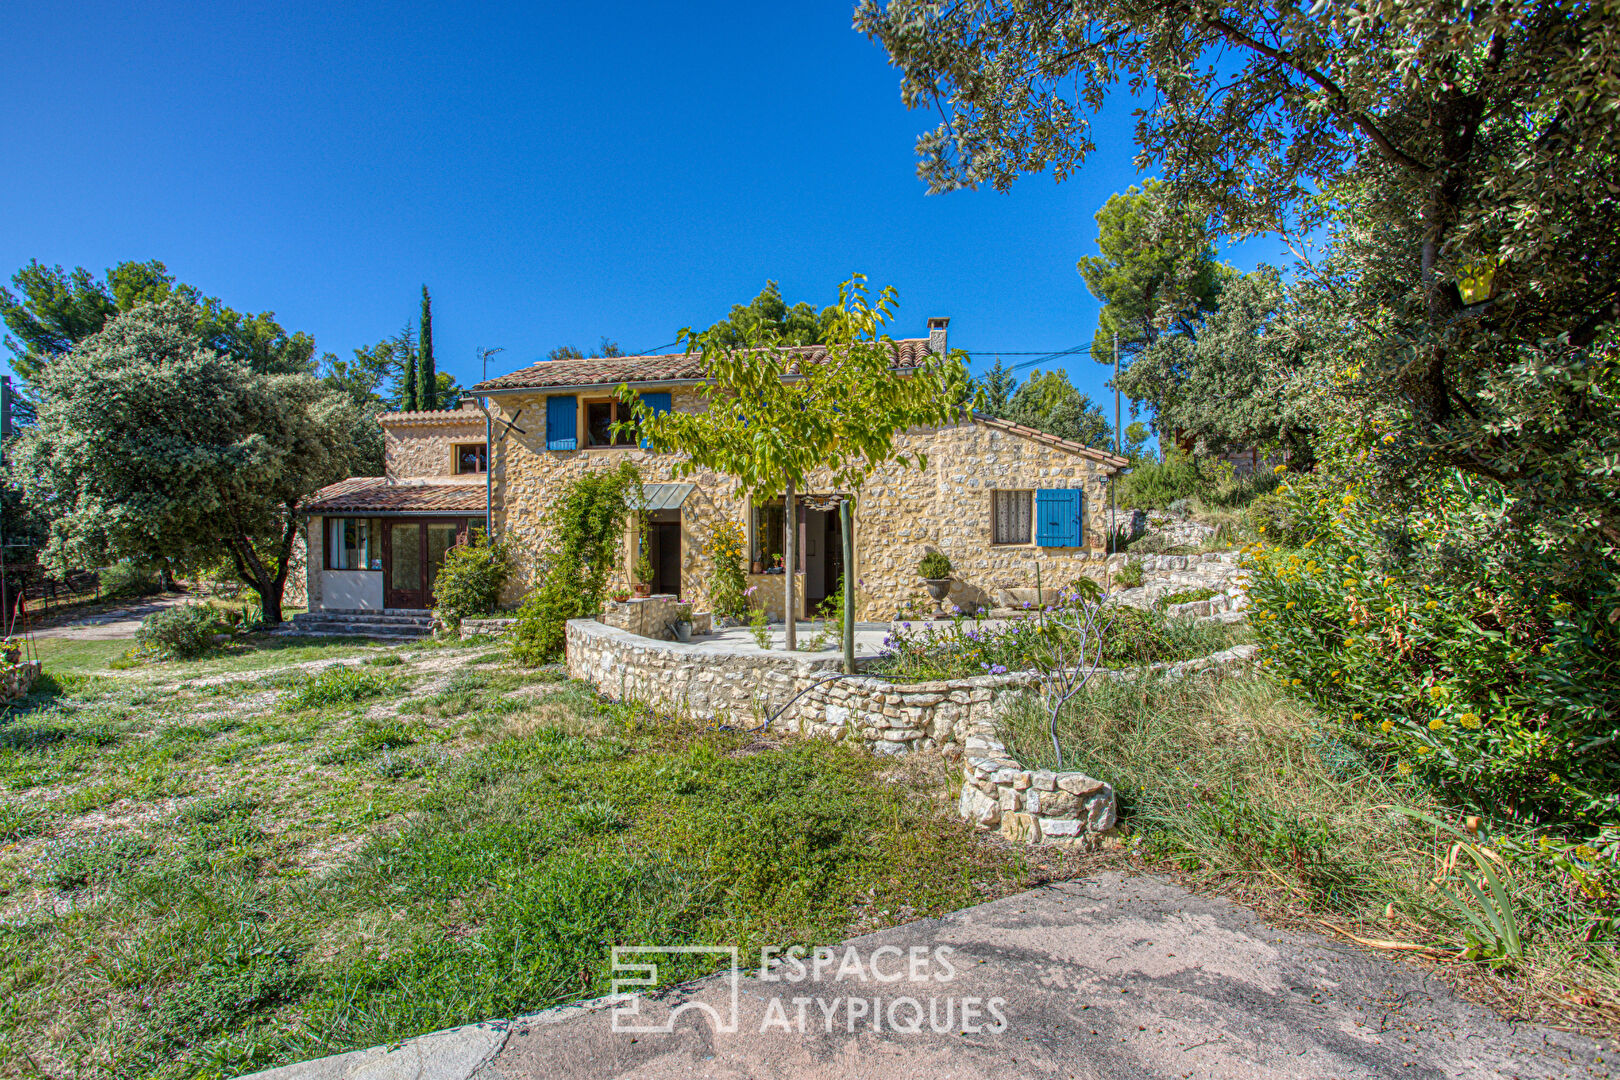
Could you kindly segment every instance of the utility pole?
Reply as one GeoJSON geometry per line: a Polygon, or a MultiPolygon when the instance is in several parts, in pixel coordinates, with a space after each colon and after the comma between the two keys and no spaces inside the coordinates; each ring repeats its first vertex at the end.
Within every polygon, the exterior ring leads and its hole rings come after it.
{"type": "MultiPolygon", "coordinates": [[[[1120,395],[1118,386],[1119,364],[1118,335],[1116,330],[1113,335],[1113,386],[1115,410],[1115,426],[1116,456],[1122,456],[1120,395]]],[[[1117,546],[1117,482],[1109,484],[1110,500],[1110,547],[1117,546]]]]}

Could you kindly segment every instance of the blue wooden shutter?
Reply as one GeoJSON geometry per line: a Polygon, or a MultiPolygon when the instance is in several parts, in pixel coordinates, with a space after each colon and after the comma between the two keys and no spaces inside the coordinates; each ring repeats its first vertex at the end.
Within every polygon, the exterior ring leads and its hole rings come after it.
{"type": "MultiPolygon", "coordinates": [[[[671,407],[671,394],[667,392],[640,393],[639,398],[655,416],[670,411],[671,407]]],[[[648,440],[641,440],[642,449],[649,449],[648,440]]]]}
{"type": "Polygon", "coordinates": [[[574,450],[578,448],[577,431],[577,398],[573,395],[552,395],[547,398],[547,450],[574,450]]]}
{"type": "Polygon", "coordinates": [[[1040,546],[1063,547],[1081,547],[1080,532],[1080,491],[1068,489],[1045,489],[1036,492],[1036,544],[1040,546]]]}

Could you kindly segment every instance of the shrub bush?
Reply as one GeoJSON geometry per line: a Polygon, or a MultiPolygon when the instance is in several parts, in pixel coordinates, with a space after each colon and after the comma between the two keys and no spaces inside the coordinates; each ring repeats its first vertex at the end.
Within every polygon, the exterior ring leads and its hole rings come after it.
{"type": "Polygon", "coordinates": [[[102,596],[112,599],[133,598],[156,594],[162,591],[160,583],[149,567],[133,561],[125,560],[102,569],[98,574],[102,596]]]}
{"type": "MultiPolygon", "coordinates": [[[[1054,617],[1011,620],[1002,626],[985,626],[968,619],[928,624],[919,632],[885,638],[885,654],[867,670],[895,680],[923,681],[1035,670],[1041,657],[1049,655],[1059,638],[1072,641],[1072,631],[1054,617]]],[[[1103,644],[1102,661],[1106,667],[1117,668],[1198,657],[1227,648],[1236,632],[1231,627],[1214,623],[1200,623],[1190,618],[1167,618],[1162,611],[1120,607],[1103,615],[1102,622],[1112,622],[1103,644]]]]}
{"type": "Polygon", "coordinates": [[[1612,821],[1620,801],[1620,637],[1609,613],[1620,609],[1620,593],[1599,568],[1584,570],[1518,517],[1501,489],[1451,472],[1413,491],[1415,506],[1396,514],[1386,498],[1372,499],[1360,484],[1347,482],[1330,495],[1325,477],[1279,487],[1280,518],[1309,524],[1310,537],[1297,550],[1260,543],[1248,550],[1252,619],[1268,670],[1365,734],[1397,772],[1430,782],[1449,803],[1522,820],[1612,821]]]}
{"type": "Polygon", "coordinates": [[[451,629],[458,629],[463,618],[492,613],[497,609],[501,594],[512,573],[514,560],[511,546],[506,537],[490,543],[483,529],[473,529],[470,543],[451,548],[446,554],[434,583],[433,593],[437,612],[451,629]]]}
{"type": "Polygon", "coordinates": [[[742,526],[734,521],[724,521],[715,525],[710,537],[707,552],[711,562],[710,595],[713,615],[735,618],[743,617],[747,611],[746,580],[743,565],[746,541],[742,526]]]}
{"type": "Polygon", "coordinates": [[[218,614],[206,604],[185,604],[159,610],[145,617],[135,635],[136,650],[139,654],[155,658],[190,658],[202,655],[214,647],[214,635],[222,630],[218,614]]]}
{"type": "Polygon", "coordinates": [[[1140,561],[1132,559],[1125,562],[1114,576],[1114,583],[1125,588],[1136,588],[1142,585],[1144,578],[1143,566],[1140,561]]]}
{"type": "Polygon", "coordinates": [[[949,578],[953,569],[951,562],[941,551],[929,551],[921,559],[918,566],[918,572],[923,579],[936,580],[949,578]]]}
{"type": "Polygon", "coordinates": [[[1120,482],[1119,501],[1121,506],[1143,509],[1165,509],[1175,501],[1197,495],[1213,489],[1220,478],[1194,457],[1172,448],[1168,450],[1161,461],[1145,461],[1138,465],[1120,482]]]}

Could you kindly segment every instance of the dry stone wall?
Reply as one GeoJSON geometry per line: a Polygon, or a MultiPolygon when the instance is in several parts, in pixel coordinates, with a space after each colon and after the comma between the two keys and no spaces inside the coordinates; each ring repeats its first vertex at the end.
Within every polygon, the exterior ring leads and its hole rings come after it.
{"type": "MultiPolygon", "coordinates": [[[[1108,784],[1080,773],[1023,769],[1013,758],[998,735],[998,711],[1037,683],[1033,672],[901,685],[878,677],[842,677],[837,657],[769,652],[731,643],[677,643],[652,640],[594,620],[571,620],[565,628],[568,672],[618,700],[640,700],[660,710],[741,724],[759,725],[770,718],[773,731],[862,742],[876,753],[896,754],[939,747],[948,759],[963,761],[964,777],[958,813],[983,829],[1000,829],[1012,840],[1090,845],[1115,826],[1115,794],[1108,784]]],[[[1175,675],[1252,662],[1254,646],[1241,646],[1206,657],[1157,667],[1175,675]]]]}

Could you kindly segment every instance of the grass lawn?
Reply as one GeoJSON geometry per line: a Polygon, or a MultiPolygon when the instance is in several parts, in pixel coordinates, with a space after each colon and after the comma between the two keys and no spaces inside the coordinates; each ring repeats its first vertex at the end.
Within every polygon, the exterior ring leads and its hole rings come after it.
{"type": "Polygon", "coordinates": [[[608,947],[614,943],[810,944],[950,910],[1023,887],[1028,875],[1020,855],[978,839],[944,807],[946,770],[916,760],[905,767],[835,744],[729,734],[607,703],[555,671],[518,669],[490,646],[393,646],[278,640],[207,660],[108,670],[126,643],[42,642],[48,680],[20,707],[0,718],[0,1072],[57,1076],[225,1076],[608,992],[608,947]]]}

